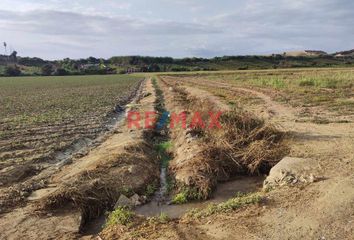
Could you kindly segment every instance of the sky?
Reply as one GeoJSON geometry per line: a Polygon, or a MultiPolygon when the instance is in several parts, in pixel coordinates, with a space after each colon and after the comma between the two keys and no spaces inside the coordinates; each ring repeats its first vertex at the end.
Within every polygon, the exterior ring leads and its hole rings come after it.
{"type": "Polygon", "coordinates": [[[16,50],[20,56],[40,57],[45,59],[84,58],[91,56],[108,58],[112,56],[131,55],[186,57],[210,57],[228,55],[245,55],[278,53],[295,50],[323,50],[330,52],[354,49],[354,1],[350,0],[133,0],[127,1],[117,0],[0,0],[0,42],[8,42],[8,51],[16,50]]]}

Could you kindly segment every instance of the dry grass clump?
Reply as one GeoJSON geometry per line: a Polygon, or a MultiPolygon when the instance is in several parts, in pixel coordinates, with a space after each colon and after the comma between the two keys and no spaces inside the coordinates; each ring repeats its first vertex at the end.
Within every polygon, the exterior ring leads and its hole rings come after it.
{"type": "Polygon", "coordinates": [[[159,174],[158,163],[153,148],[149,145],[142,143],[126,149],[126,152],[107,160],[104,164],[97,167],[96,169],[85,172],[75,177],[75,179],[64,184],[55,192],[42,200],[40,209],[55,209],[66,206],[73,206],[80,209],[82,213],[82,226],[86,221],[97,217],[114,206],[120,195],[123,194],[129,197],[135,193],[145,193],[147,184],[157,181],[159,174]]]}
{"type": "Polygon", "coordinates": [[[191,157],[184,161],[175,162],[171,165],[171,169],[181,181],[178,182],[180,192],[190,200],[195,199],[207,199],[220,181],[227,181],[236,176],[241,175],[255,175],[268,173],[272,167],[288,153],[288,149],[283,142],[285,134],[263,120],[248,112],[242,111],[238,109],[233,109],[223,113],[220,118],[221,129],[214,128],[209,130],[208,125],[209,111],[217,112],[219,109],[216,103],[211,101],[206,98],[198,98],[188,95],[188,92],[182,87],[177,87],[173,90],[178,94],[188,111],[192,113],[197,111],[201,113],[202,117],[206,123],[206,128],[188,129],[186,135],[191,135],[198,140],[188,144],[198,144],[198,152],[191,157]]]}
{"type": "Polygon", "coordinates": [[[204,129],[203,135],[200,140],[201,153],[173,170],[179,171],[185,171],[185,175],[188,175],[188,181],[184,181],[180,187],[180,191],[190,199],[207,199],[215,188],[218,182],[227,181],[239,175],[256,175],[269,173],[270,169],[288,153],[288,147],[283,143],[284,133],[279,131],[274,127],[248,113],[234,110],[223,114],[220,120],[223,129],[204,129]]]}
{"type": "Polygon", "coordinates": [[[262,119],[259,119],[249,113],[234,109],[222,115],[220,121],[223,129],[217,130],[206,131],[206,142],[207,147],[204,153],[206,157],[218,160],[218,174],[221,173],[229,178],[238,174],[259,174],[268,173],[273,166],[289,151],[283,142],[284,137],[284,133],[278,130],[274,126],[265,123],[262,119]]]}

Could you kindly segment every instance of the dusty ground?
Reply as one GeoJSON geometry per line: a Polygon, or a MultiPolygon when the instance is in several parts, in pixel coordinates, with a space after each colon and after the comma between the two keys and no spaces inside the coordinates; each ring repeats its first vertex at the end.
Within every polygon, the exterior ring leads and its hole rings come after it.
{"type": "MultiPolygon", "coordinates": [[[[307,159],[302,172],[313,175],[313,181],[305,183],[297,182],[265,191],[261,189],[254,190],[262,193],[263,199],[260,203],[224,213],[216,213],[210,216],[198,219],[186,216],[163,223],[150,224],[140,217],[136,224],[126,227],[119,225],[110,227],[99,234],[101,239],[241,239],[350,239],[354,236],[354,116],[339,113],[335,114],[322,106],[309,107],[292,105],[276,101],[277,91],[244,86],[238,86],[231,83],[210,81],[201,77],[166,77],[162,78],[174,85],[181,84],[195,97],[214,102],[221,109],[228,109],[230,105],[243,107],[274,124],[280,129],[290,133],[286,141],[291,148],[288,156],[307,159]],[[309,121],[319,114],[331,123],[321,124],[309,121]]],[[[85,208],[93,203],[104,202],[103,207],[108,209],[121,192],[121,186],[138,191],[158,176],[159,164],[153,154],[153,149],[146,145],[143,131],[130,131],[125,128],[118,128],[114,134],[106,138],[85,156],[75,159],[72,163],[47,173],[53,175],[30,196],[30,201],[1,216],[0,223],[0,239],[73,239],[81,237],[78,233],[82,221],[82,217],[102,208],[85,208]],[[106,192],[107,188],[111,195],[104,194],[96,202],[94,194],[106,192]],[[138,151],[132,146],[145,146],[148,150],[138,151]],[[77,196],[77,189],[85,194],[77,196]]],[[[154,109],[155,94],[152,84],[148,80],[145,91],[152,94],[143,98],[135,108],[144,111],[154,109]]],[[[181,140],[175,150],[181,162],[188,152],[192,155],[198,153],[192,148],[199,149],[195,144],[184,144],[177,132],[172,134],[172,138],[181,140]]],[[[167,86],[161,88],[165,93],[167,104],[173,104],[173,94],[167,86]]],[[[184,109],[176,104],[177,112],[184,109]]],[[[35,168],[28,171],[37,171],[35,168]]]]}
{"type": "Polygon", "coordinates": [[[354,125],[352,116],[339,116],[331,113],[324,108],[312,108],[292,107],[274,100],[272,93],[268,94],[255,88],[239,87],[233,85],[192,78],[164,77],[166,81],[187,85],[192,92],[201,94],[206,98],[207,92],[201,92],[198,88],[209,90],[211,98],[215,98],[215,88],[222,88],[227,89],[224,96],[218,100],[229,104],[231,100],[240,101],[240,96],[257,99],[248,109],[264,117],[275,124],[280,128],[291,133],[287,141],[291,148],[289,156],[308,159],[302,168],[315,177],[313,181],[306,183],[291,184],[287,186],[278,187],[268,192],[263,192],[265,199],[259,204],[243,208],[232,212],[215,214],[209,217],[196,220],[187,217],[171,221],[165,224],[141,225],[135,228],[124,228],[119,231],[110,229],[103,234],[104,239],[116,238],[127,239],[353,239],[354,232],[354,125]],[[330,124],[319,124],[307,121],[298,121],[304,116],[300,114],[306,110],[314,115],[320,111],[323,117],[330,120],[330,124]],[[345,117],[347,121],[343,124],[337,120],[345,117]],[[125,230],[129,234],[124,234],[125,230]]]}

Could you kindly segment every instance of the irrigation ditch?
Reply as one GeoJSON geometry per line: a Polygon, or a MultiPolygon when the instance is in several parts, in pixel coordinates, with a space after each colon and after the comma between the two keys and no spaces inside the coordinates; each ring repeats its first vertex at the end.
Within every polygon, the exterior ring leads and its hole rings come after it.
{"type": "Polygon", "coordinates": [[[155,216],[164,216],[168,219],[177,219],[193,209],[200,209],[212,204],[220,203],[229,200],[240,192],[247,193],[256,191],[261,187],[263,179],[261,175],[265,173],[281,159],[284,148],[282,141],[284,134],[250,114],[224,108],[207,92],[194,91],[175,82],[166,81],[161,77],[155,77],[145,82],[144,88],[134,102],[128,105],[126,111],[147,112],[157,112],[156,126],[151,129],[130,129],[126,126],[117,126],[113,134],[104,138],[100,145],[89,151],[86,155],[60,167],[59,171],[52,175],[41,192],[36,192],[39,197],[33,198],[23,211],[43,216],[36,224],[35,218],[26,216],[24,221],[16,212],[6,216],[8,223],[13,218],[17,220],[12,224],[27,224],[26,233],[35,232],[37,236],[48,234],[52,226],[59,226],[52,231],[50,236],[54,238],[91,236],[108,234],[115,231],[116,227],[133,223],[139,226],[155,216]],[[202,120],[209,124],[209,113],[221,110],[225,112],[220,119],[223,129],[203,128],[189,124],[184,128],[182,123],[170,128],[172,114],[184,112],[187,116],[185,121],[191,123],[195,112],[200,112],[202,120]],[[64,226],[71,225],[71,231],[65,230],[64,226]],[[36,227],[40,224],[41,228],[36,227]]]}
{"type": "MultiPolygon", "coordinates": [[[[155,158],[154,162],[159,168],[159,177],[144,183],[145,193],[133,188],[131,193],[123,192],[116,196],[117,202],[114,207],[114,211],[104,217],[99,218],[87,225],[87,234],[98,234],[103,228],[103,235],[111,231],[117,224],[125,225],[133,221],[142,223],[149,219],[154,218],[178,219],[194,209],[201,209],[230,200],[240,193],[248,193],[257,192],[262,186],[265,174],[282,158],[286,148],[282,141],[285,133],[280,132],[270,125],[250,114],[226,108],[205,92],[194,92],[176,83],[166,81],[158,76],[151,79],[155,100],[153,105],[157,115],[155,127],[143,133],[145,142],[149,144],[150,148],[142,150],[144,155],[146,150],[155,153],[149,157],[155,158]],[[200,112],[204,121],[208,122],[208,113],[221,109],[226,112],[220,118],[223,129],[203,129],[189,125],[184,129],[183,124],[170,128],[172,114],[181,112],[188,113],[186,122],[192,121],[192,112],[200,112]],[[147,200],[136,205],[130,201],[126,202],[122,201],[122,196],[126,198],[137,195],[147,200]]],[[[253,195],[250,202],[254,202],[253,195]]]]}

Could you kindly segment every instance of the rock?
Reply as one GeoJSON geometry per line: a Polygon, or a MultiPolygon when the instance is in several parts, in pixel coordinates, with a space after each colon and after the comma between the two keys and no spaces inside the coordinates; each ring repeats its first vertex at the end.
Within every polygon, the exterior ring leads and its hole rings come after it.
{"type": "Polygon", "coordinates": [[[141,200],[142,204],[145,204],[146,203],[148,198],[144,195],[140,197],[140,202],[141,200]]]}
{"type": "Polygon", "coordinates": [[[187,133],[186,136],[187,140],[189,138],[193,138],[192,134],[191,133],[187,133]]]}
{"type": "Polygon", "coordinates": [[[312,183],[316,181],[316,177],[314,176],[313,172],[317,164],[316,160],[310,159],[299,158],[289,157],[285,157],[277,164],[270,171],[269,175],[264,182],[264,188],[267,189],[272,188],[277,186],[290,185],[302,183],[312,183]]]}
{"type": "Polygon", "coordinates": [[[56,164],[57,169],[59,169],[66,165],[72,164],[73,162],[74,161],[70,158],[67,158],[63,160],[56,164]]]}
{"type": "Polygon", "coordinates": [[[130,199],[132,203],[134,206],[138,206],[142,205],[142,203],[140,199],[140,196],[136,194],[134,194],[130,199]]]}
{"type": "Polygon", "coordinates": [[[30,194],[29,192],[25,191],[21,191],[20,194],[21,197],[27,198],[30,194]]]}
{"type": "Polygon", "coordinates": [[[133,203],[132,203],[131,199],[130,199],[124,195],[122,193],[119,198],[114,207],[115,209],[119,207],[129,207],[129,208],[133,207],[133,203]]]}
{"type": "Polygon", "coordinates": [[[120,112],[124,111],[124,107],[117,105],[115,108],[115,112],[119,113],[120,112]]]}
{"type": "Polygon", "coordinates": [[[149,92],[145,92],[143,96],[143,98],[147,97],[151,95],[153,95],[149,92]]]}
{"type": "Polygon", "coordinates": [[[73,155],[74,158],[81,158],[87,155],[89,151],[87,150],[83,150],[79,152],[78,152],[73,155]]]}

